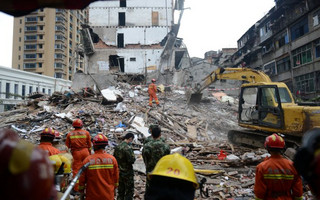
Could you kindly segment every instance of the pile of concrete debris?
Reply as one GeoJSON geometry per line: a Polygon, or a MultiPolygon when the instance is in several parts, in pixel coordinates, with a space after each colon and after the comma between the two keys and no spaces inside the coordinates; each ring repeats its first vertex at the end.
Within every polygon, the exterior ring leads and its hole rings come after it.
{"type": "Polygon", "coordinates": [[[133,131],[136,135],[133,145],[137,159],[134,166],[135,172],[135,199],[143,199],[146,178],[145,169],[141,154],[141,150],[144,138],[149,137],[148,128],[149,124],[159,124],[162,128],[162,135],[170,145],[172,152],[179,152],[191,160],[197,172],[198,180],[203,183],[202,192],[197,191],[197,199],[223,199],[240,197],[247,198],[252,198],[255,173],[255,167],[267,154],[266,150],[260,149],[254,150],[242,147],[234,146],[228,143],[226,137],[228,130],[237,128],[237,100],[224,102],[213,96],[204,99],[202,103],[195,105],[187,105],[184,91],[172,89],[159,94],[161,108],[148,108],[148,102],[147,89],[140,86],[134,86],[124,83],[118,83],[116,87],[110,87],[97,93],[92,88],[85,88],[77,93],[71,92],[63,94],[55,93],[51,96],[35,94],[30,96],[30,100],[25,104],[17,106],[16,110],[0,113],[0,127],[10,127],[16,130],[21,137],[37,144],[39,140],[39,133],[46,127],[51,127],[66,135],[72,128],[71,124],[74,118],[82,119],[85,127],[93,136],[100,132],[104,133],[110,140],[108,150],[112,155],[114,146],[120,143],[122,137],[126,131],[133,131]]]}

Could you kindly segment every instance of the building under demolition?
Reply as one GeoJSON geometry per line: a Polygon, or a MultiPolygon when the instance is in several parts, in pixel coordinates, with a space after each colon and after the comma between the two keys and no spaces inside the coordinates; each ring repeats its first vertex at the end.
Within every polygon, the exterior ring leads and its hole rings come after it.
{"type": "Polygon", "coordinates": [[[320,90],[320,1],[314,0],[275,0],[276,6],[270,10],[268,14],[251,27],[238,41],[238,51],[229,59],[224,62],[228,63],[232,62],[234,67],[238,67],[241,64],[246,63],[246,66],[256,69],[264,70],[270,76],[273,81],[280,81],[285,82],[293,93],[304,98],[318,97],[320,90]]]}
{"type": "Polygon", "coordinates": [[[179,69],[184,56],[188,56],[187,51],[182,42],[182,39],[177,38],[181,18],[183,11],[183,4],[184,0],[167,0],[163,1],[153,0],[132,0],[128,1],[124,0],[115,0],[113,1],[103,1],[92,3],[89,7],[89,26],[83,29],[82,32],[86,57],[86,68],[85,72],[92,74],[105,74],[115,72],[130,74],[139,74],[145,76],[150,73],[153,72],[159,76],[158,72],[162,72],[169,70],[179,69]],[[175,13],[180,14],[176,23],[174,17],[175,13]]]}

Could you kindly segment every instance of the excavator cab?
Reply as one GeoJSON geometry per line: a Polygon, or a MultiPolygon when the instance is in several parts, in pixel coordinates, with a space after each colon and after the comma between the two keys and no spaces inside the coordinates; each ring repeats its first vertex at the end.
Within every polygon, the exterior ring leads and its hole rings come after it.
{"type": "Polygon", "coordinates": [[[283,113],[281,101],[279,89],[277,85],[251,84],[245,84],[241,89],[239,101],[239,124],[246,127],[255,126],[261,126],[277,128],[283,128],[284,124],[283,113]]]}

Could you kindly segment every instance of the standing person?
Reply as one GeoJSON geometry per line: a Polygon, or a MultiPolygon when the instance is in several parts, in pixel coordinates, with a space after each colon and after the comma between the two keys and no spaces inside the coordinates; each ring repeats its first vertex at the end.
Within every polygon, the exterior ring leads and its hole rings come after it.
{"type": "MultiPolygon", "coordinates": [[[[79,170],[82,166],[82,163],[85,158],[90,155],[91,149],[90,151],[91,145],[91,139],[90,135],[88,131],[82,129],[83,125],[83,121],[79,119],[75,119],[77,120],[74,120],[72,125],[75,129],[67,134],[66,141],[66,145],[71,151],[73,157],[72,170],[73,177],[75,177],[79,170]]],[[[78,193],[78,182],[77,182],[72,192],[72,194],[76,194],[77,191],[78,193]]]]}
{"type": "MultiPolygon", "coordinates": [[[[146,138],[145,139],[143,142],[144,145],[149,142],[153,140],[153,138],[151,134],[150,136],[149,136],[146,138]]],[[[158,127],[158,125],[156,124],[152,124],[150,125],[149,126],[149,130],[148,128],[149,133],[151,133],[153,128],[154,127],[158,127]]],[[[161,137],[160,138],[164,143],[166,141],[165,138],[161,137]]]]}
{"type": "Polygon", "coordinates": [[[105,148],[108,144],[108,138],[102,134],[97,134],[93,139],[94,154],[89,156],[83,161],[82,165],[83,165],[89,162],[90,164],[88,168],[83,172],[80,178],[79,185],[79,191],[84,195],[85,190],[86,200],[114,200],[114,191],[118,185],[119,177],[119,171],[117,161],[112,155],[106,153],[105,148]]]}
{"type": "Polygon", "coordinates": [[[130,132],[124,136],[124,141],[115,148],[114,155],[118,163],[120,172],[119,179],[118,195],[117,198],[119,200],[131,200],[133,199],[134,189],[134,175],[133,166],[132,166],[135,161],[135,156],[131,147],[132,146],[130,146],[134,138],[134,134],[130,132]]]}
{"type": "Polygon", "coordinates": [[[53,129],[51,128],[45,128],[40,135],[40,143],[38,147],[46,151],[46,153],[47,151],[49,156],[55,155],[60,153],[60,151],[56,148],[52,144],[55,137],[55,134],[53,129]]]}
{"type": "Polygon", "coordinates": [[[152,103],[153,99],[154,99],[157,105],[157,106],[161,106],[159,105],[159,101],[156,94],[157,90],[157,87],[155,83],[157,81],[154,79],[152,79],[152,83],[150,83],[148,88],[149,98],[149,106],[153,107],[152,106],[152,103]]]}
{"type": "Polygon", "coordinates": [[[272,134],[266,138],[265,147],[271,155],[271,156],[257,166],[256,171],[255,183],[254,188],[255,198],[259,200],[262,199],[268,200],[275,199],[283,200],[296,199],[302,199],[303,190],[302,187],[302,182],[300,177],[293,165],[293,162],[285,158],[281,155],[283,150],[285,146],[285,142],[282,137],[276,134],[272,134]]]}
{"type": "Polygon", "coordinates": [[[175,200],[193,200],[195,196],[195,192],[199,185],[192,163],[188,159],[177,153],[174,154],[163,156],[158,162],[152,172],[147,175],[150,179],[150,186],[145,196],[145,200],[162,200],[166,199],[175,200]]]}
{"type": "MultiPolygon", "coordinates": [[[[158,161],[164,156],[170,154],[170,148],[168,144],[164,143],[161,139],[161,128],[158,126],[153,126],[151,134],[152,134],[153,140],[152,140],[144,145],[142,153],[143,158],[146,168],[146,173],[150,173],[154,168],[158,161]]],[[[146,191],[148,190],[149,186],[149,181],[147,178],[146,185],[146,191]]]]}

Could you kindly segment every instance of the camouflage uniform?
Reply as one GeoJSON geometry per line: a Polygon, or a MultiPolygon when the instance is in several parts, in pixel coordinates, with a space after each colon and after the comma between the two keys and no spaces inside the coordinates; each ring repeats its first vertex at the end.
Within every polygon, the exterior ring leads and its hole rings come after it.
{"type": "MultiPolygon", "coordinates": [[[[153,138],[154,137],[150,136],[146,138],[143,143],[144,145],[149,142],[154,140],[153,139],[153,138]]],[[[162,137],[160,137],[160,140],[165,143],[166,141],[166,139],[162,137]]]]}
{"type": "MultiPolygon", "coordinates": [[[[163,142],[163,139],[159,138],[160,139],[154,139],[149,142],[144,144],[144,147],[142,153],[143,158],[146,168],[146,173],[147,173],[151,172],[154,168],[159,159],[160,160],[163,156],[170,154],[170,149],[169,145],[163,142]]],[[[149,181],[147,178],[146,185],[146,192],[149,187],[149,181]]]]}
{"type": "Polygon", "coordinates": [[[135,162],[135,157],[132,149],[127,142],[124,141],[116,147],[114,152],[114,156],[116,159],[118,163],[120,172],[119,179],[118,194],[117,199],[120,200],[131,200],[133,199],[134,189],[134,173],[132,164],[135,162]]]}

